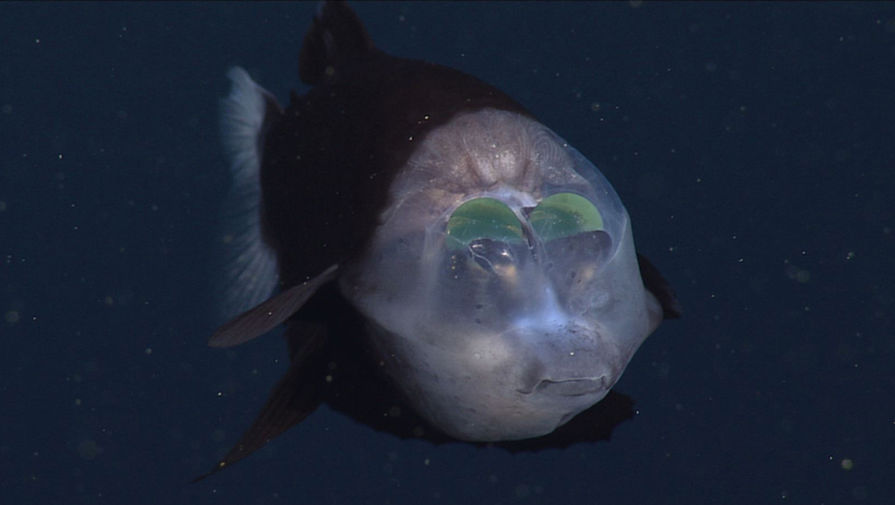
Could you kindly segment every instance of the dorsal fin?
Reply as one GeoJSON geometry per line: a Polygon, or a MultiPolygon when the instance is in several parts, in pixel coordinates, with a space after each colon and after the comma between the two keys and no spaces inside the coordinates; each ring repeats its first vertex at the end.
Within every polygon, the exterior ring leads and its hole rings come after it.
{"type": "Polygon", "coordinates": [[[376,49],[361,21],[351,8],[342,1],[326,1],[321,4],[309,30],[305,36],[299,58],[299,76],[304,83],[314,86],[332,78],[345,64],[364,58],[376,49]]]}

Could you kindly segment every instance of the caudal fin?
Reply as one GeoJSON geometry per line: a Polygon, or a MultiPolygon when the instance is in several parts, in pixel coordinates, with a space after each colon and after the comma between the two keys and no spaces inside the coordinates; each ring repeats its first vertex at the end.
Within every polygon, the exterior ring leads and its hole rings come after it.
{"type": "Polygon", "coordinates": [[[215,290],[218,294],[221,316],[229,318],[257,304],[269,296],[277,282],[277,262],[274,252],[263,239],[260,211],[261,203],[260,171],[264,135],[270,124],[283,113],[272,95],[254,82],[243,68],[233,67],[228,73],[232,86],[229,96],[222,102],[221,117],[223,142],[230,160],[232,184],[224,211],[219,248],[222,253],[219,262],[223,264],[224,277],[215,290]]]}
{"type": "Polygon", "coordinates": [[[375,47],[361,21],[351,8],[342,1],[326,1],[321,4],[311,26],[304,39],[299,58],[299,76],[304,83],[314,86],[333,78],[341,68],[350,63],[364,58],[374,51],[375,47]]]}

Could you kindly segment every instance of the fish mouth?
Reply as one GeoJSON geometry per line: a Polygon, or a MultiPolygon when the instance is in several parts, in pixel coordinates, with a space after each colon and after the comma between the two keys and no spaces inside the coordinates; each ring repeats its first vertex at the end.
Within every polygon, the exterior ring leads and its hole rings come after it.
{"type": "Polygon", "coordinates": [[[587,378],[561,379],[545,379],[540,381],[534,389],[536,392],[562,396],[568,396],[572,397],[589,395],[602,392],[606,390],[606,379],[604,375],[599,377],[587,378]]]}

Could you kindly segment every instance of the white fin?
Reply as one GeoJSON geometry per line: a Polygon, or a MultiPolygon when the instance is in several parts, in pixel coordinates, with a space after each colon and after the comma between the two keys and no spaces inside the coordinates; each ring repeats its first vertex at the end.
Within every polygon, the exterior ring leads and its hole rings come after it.
{"type": "Polygon", "coordinates": [[[230,160],[231,186],[224,210],[222,226],[218,235],[224,258],[224,277],[221,288],[217,290],[222,317],[228,318],[258,304],[269,296],[277,284],[278,272],[275,252],[264,242],[261,224],[261,190],[260,173],[263,138],[266,115],[280,110],[273,96],[254,82],[245,70],[234,66],[227,74],[232,83],[229,96],[221,102],[221,120],[223,143],[230,160]]]}

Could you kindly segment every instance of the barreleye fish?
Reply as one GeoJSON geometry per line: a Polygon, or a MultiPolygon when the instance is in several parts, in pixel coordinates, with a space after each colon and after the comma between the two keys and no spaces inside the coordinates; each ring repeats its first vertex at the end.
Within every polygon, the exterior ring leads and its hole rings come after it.
{"type": "Polygon", "coordinates": [[[679,317],[680,308],[671,288],[655,267],[636,252],[628,213],[607,179],[591,162],[506,94],[470,75],[436,64],[394,57],[376,48],[356,14],[344,2],[322,2],[303,41],[299,57],[299,78],[312,88],[303,96],[293,92],[285,109],[240,67],[229,70],[232,89],[223,106],[224,139],[232,160],[234,209],[245,211],[226,238],[232,254],[228,308],[241,314],[216,330],[208,344],[223,348],[247,342],[283,324],[291,363],[252,426],[212,472],[241,459],[302,420],[323,403],[381,431],[438,442],[454,440],[501,445],[510,449],[564,446],[578,441],[607,439],[613,427],[633,415],[631,399],[611,391],[639,346],[664,318],[679,317]]]}

